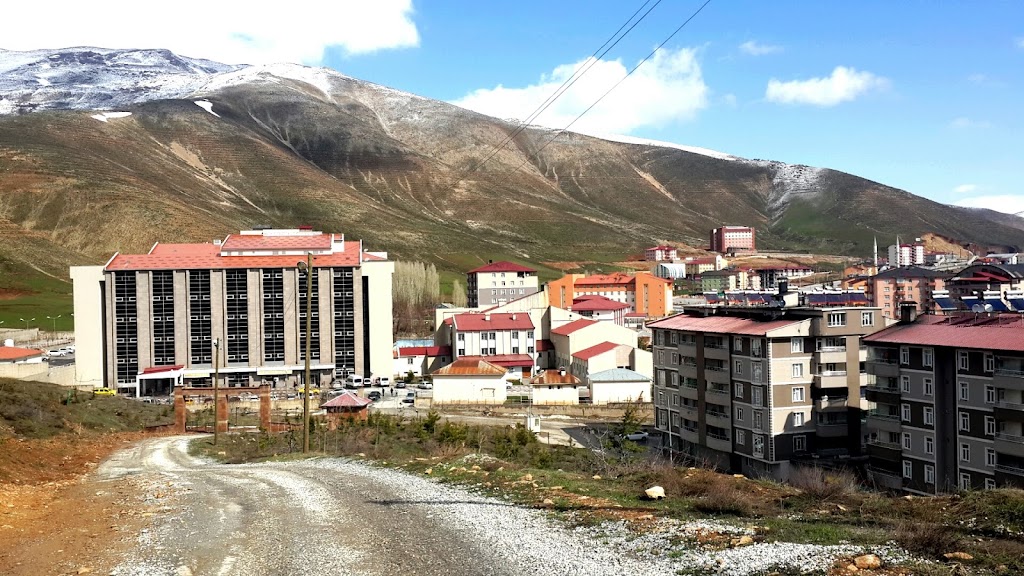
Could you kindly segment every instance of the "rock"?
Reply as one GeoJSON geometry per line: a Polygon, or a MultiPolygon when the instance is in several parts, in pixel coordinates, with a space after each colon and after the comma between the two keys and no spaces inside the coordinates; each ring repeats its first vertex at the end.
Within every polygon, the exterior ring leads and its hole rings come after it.
{"type": "Polygon", "coordinates": [[[744,535],[737,539],[734,545],[737,547],[751,545],[754,541],[752,537],[748,535],[744,535]]]}
{"type": "Polygon", "coordinates": [[[950,553],[947,553],[942,556],[948,560],[953,560],[968,561],[973,560],[973,556],[967,553],[963,552],[954,552],[950,553]]]}
{"type": "Polygon", "coordinates": [[[77,570],[77,574],[82,575],[91,573],[94,569],[91,567],[81,567],[77,570]]]}
{"type": "Polygon", "coordinates": [[[533,477],[532,474],[526,474],[519,479],[523,482],[524,482],[528,483],[533,481],[533,477]]]}
{"type": "Polygon", "coordinates": [[[599,475],[595,475],[591,477],[593,478],[591,479],[596,480],[600,480],[603,478],[599,475]]]}
{"type": "Polygon", "coordinates": [[[427,468],[424,473],[428,475],[431,475],[432,473],[432,468],[427,468]]]}
{"type": "Polygon", "coordinates": [[[859,569],[876,569],[881,567],[881,560],[877,555],[871,554],[866,554],[855,558],[854,561],[855,566],[859,569]]]}
{"type": "Polygon", "coordinates": [[[840,504],[837,504],[836,506],[838,510],[842,511],[843,512],[847,512],[849,509],[847,507],[840,504]]]}
{"type": "Polygon", "coordinates": [[[742,474],[734,474],[733,477],[738,479],[742,479],[746,477],[742,474]]]}
{"type": "Polygon", "coordinates": [[[177,568],[174,572],[175,576],[193,576],[192,570],[187,566],[182,565],[177,568]]]}
{"type": "Polygon", "coordinates": [[[362,458],[365,458],[366,454],[361,452],[356,455],[362,458]]]}
{"type": "Polygon", "coordinates": [[[859,569],[855,564],[847,564],[844,569],[848,572],[853,573],[855,573],[859,571],[859,569]]]}
{"type": "Polygon", "coordinates": [[[474,465],[470,468],[473,470],[479,470],[481,469],[480,466],[476,465],[474,465]]]}
{"type": "Polygon", "coordinates": [[[227,455],[226,451],[218,451],[217,454],[219,456],[225,456],[227,455]]]}
{"type": "Polygon", "coordinates": [[[649,499],[656,500],[660,500],[665,498],[665,493],[664,489],[660,486],[653,486],[645,490],[645,494],[649,499]]]}
{"type": "Polygon", "coordinates": [[[554,505],[554,501],[548,498],[547,498],[542,501],[543,506],[544,505],[549,505],[547,506],[554,505]]]}

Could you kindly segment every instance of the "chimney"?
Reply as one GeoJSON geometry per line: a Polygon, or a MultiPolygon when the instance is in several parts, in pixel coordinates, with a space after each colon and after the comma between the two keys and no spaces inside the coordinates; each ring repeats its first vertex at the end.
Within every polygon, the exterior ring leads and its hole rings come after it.
{"type": "Polygon", "coordinates": [[[490,315],[489,313],[484,315],[484,321],[490,321],[490,315]]]}
{"type": "Polygon", "coordinates": [[[563,367],[559,369],[559,374],[564,377],[566,375],[566,371],[564,367],[563,367]]]}
{"type": "Polygon", "coordinates": [[[489,258],[488,263],[489,264],[493,264],[493,260],[490,260],[489,258]]]}
{"type": "Polygon", "coordinates": [[[511,320],[513,320],[513,321],[517,319],[517,315],[513,313],[511,316],[511,320]]]}
{"type": "Polygon", "coordinates": [[[917,314],[917,303],[914,301],[903,301],[899,303],[899,324],[907,324],[912,323],[916,320],[917,314]]]}

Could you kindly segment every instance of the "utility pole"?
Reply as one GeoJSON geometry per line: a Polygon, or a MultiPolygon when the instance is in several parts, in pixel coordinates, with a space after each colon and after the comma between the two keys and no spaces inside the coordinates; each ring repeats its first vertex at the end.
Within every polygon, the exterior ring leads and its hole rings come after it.
{"type": "Polygon", "coordinates": [[[213,416],[214,428],[214,445],[218,445],[219,433],[218,418],[219,396],[219,352],[220,338],[213,338],[214,356],[214,378],[213,382],[214,400],[214,412],[213,416]]]}
{"type": "Polygon", "coordinates": [[[310,376],[311,336],[311,317],[312,283],[313,268],[312,264],[313,256],[311,252],[307,252],[307,258],[305,262],[299,262],[297,265],[300,271],[304,270],[306,274],[306,298],[305,349],[303,409],[303,453],[309,453],[309,441],[310,421],[309,410],[310,376]]]}

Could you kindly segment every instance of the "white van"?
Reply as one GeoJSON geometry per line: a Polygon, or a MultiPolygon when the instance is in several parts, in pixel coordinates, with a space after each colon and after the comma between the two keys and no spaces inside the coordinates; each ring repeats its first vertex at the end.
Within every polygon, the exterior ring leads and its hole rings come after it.
{"type": "Polygon", "coordinates": [[[390,385],[390,378],[387,376],[381,376],[379,379],[379,385],[383,388],[389,387],[390,385]]]}
{"type": "Polygon", "coordinates": [[[346,381],[346,387],[351,388],[358,388],[363,387],[365,382],[364,378],[360,375],[356,374],[350,374],[346,381]]]}

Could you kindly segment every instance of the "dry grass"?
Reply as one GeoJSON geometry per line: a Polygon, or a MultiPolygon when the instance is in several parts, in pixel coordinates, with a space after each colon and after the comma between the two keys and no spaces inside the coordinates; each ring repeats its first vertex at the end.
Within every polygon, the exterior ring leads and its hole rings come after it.
{"type": "Polygon", "coordinates": [[[910,552],[930,558],[939,559],[943,554],[957,551],[963,540],[959,532],[940,523],[922,522],[909,522],[901,522],[896,528],[894,535],[895,541],[910,552]]]}
{"type": "Polygon", "coordinates": [[[800,490],[805,494],[823,502],[828,501],[836,501],[844,499],[860,491],[860,486],[856,476],[846,470],[830,471],[815,467],[802,466],[795,469],[790,476],[789,483],[800,490]]]}

